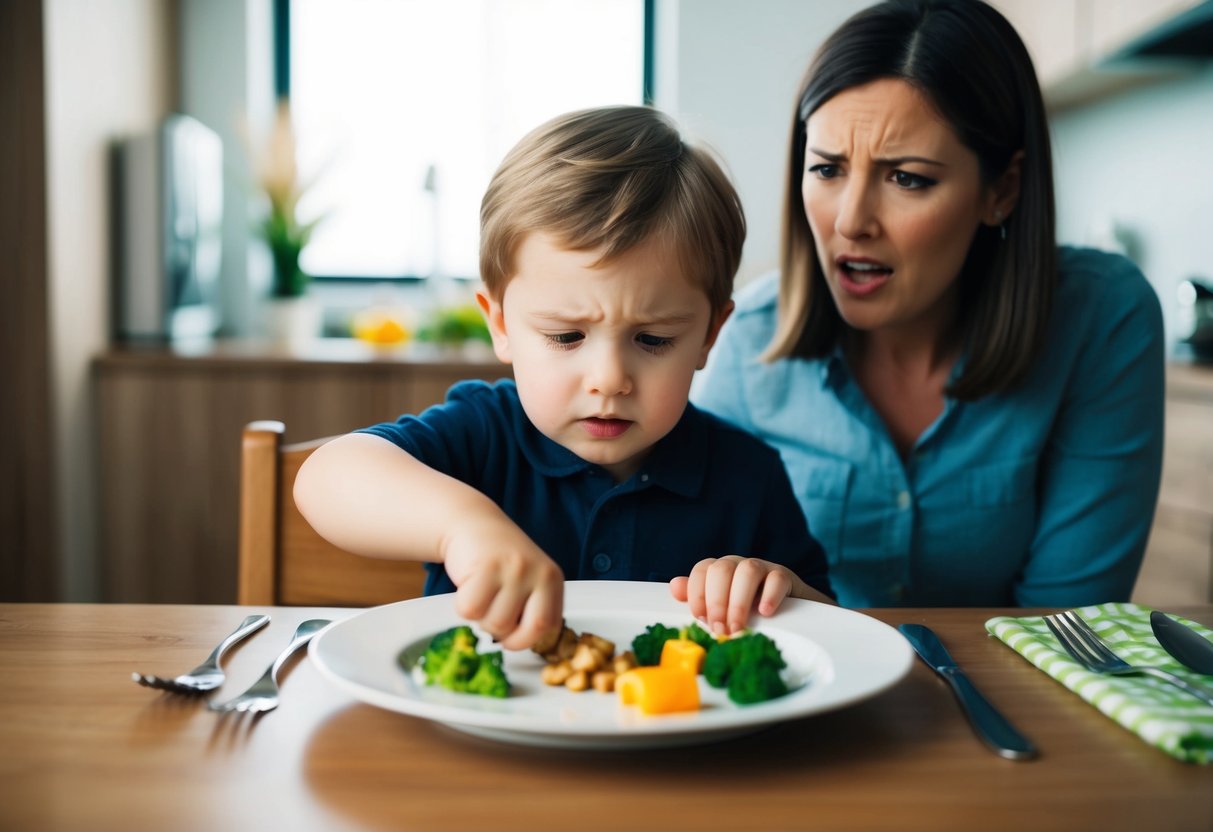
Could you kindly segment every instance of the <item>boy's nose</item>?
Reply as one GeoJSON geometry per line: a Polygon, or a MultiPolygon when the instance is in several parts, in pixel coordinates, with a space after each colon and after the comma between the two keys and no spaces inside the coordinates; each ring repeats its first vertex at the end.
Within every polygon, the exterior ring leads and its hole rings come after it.
{"type": "Polygon", "coordinates": [[[630,394],[632,387],[632,379],[625,360],[616,350],[602,350],[593,356],[585,377],[586,389],[591,394],[605,396],[616,396],[630,394]]]}

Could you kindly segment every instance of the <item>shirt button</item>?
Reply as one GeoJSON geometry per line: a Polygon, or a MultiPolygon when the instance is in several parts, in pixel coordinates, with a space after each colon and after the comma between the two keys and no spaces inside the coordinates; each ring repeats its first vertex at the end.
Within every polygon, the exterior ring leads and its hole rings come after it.
{"type": "Polygon", "coordinates": [[[592,560],[592,566],[595,571],[599,573],[605,573],[611,568],[612,564],[611,558],[606,553],[597,553],[592,560]]]}
{"type": "Polygon", "coordinates": [[[650,477],[647,473],[644,473],[640,475],[640,481],[643,482],[648,482],[650,477]]]}
{"type": "Polygon", "coordinates": [[[911,504],[911,496],[909,492],[903,490],[897,494],[897,505],[899,509],[904,510],[908,509],[911,504]]]}

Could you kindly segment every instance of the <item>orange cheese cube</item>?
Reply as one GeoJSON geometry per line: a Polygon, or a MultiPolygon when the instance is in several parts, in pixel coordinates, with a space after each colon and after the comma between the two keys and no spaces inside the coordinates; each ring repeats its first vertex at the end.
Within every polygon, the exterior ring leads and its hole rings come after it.
{"type": "Polygon", "coordinates": [[[623,705],[637,705],[644,714],[657,714],[699,710],[700,704],[697,675],[688,669],[681,667],[659,665],[632,669],[620,675],[616,681],[616,687],[623,705]]]}
{"type": "Polygon", "coordinates": [[[701,672],[706,652],[702,646],[688,639],[670,639],[665,642],[662,651],[659,664],[664,667],[679,667],[684,668],[696,674],[701,672]]]}

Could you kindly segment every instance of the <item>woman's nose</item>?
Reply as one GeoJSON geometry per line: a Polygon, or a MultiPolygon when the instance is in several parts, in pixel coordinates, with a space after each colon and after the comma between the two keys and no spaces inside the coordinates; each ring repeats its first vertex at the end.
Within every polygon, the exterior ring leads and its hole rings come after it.
{"type": "Polygon", "coordinates": [[[589,364],[585,374],[586,390],[591,394],[610,397],[630,394],[632,387],[632,378],[624,355],[615,347],[598,350],[588,356],[589,364]]]}
{"type": "Polygon", "coordinates": [[[879,226],[875,204],[875,197],[863,181],[855,180],[848,184],[841,195],[835,220],[835,230],[842,236],[849,239],[857,239],[876,235],[879,226]]]}

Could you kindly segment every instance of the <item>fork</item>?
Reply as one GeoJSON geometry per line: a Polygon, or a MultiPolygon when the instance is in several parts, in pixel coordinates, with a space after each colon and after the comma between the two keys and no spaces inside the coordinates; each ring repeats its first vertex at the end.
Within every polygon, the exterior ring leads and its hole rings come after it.
{"type": "Polygon", "coordinates": [[[277,676],[281,668],[288,658],[305,645],[324,627],[329,624],[329,620],[313,619],[302,622],[296,630],[291,642],[278,656],[259,679],[244,693],[223,703],[210,702],[208,706],[211,711],[228,712],[232,711],[256,713],[270,711],[277,707],[279,700],[279,688],[277,676]]]}
{"type": "Polygon", "coordinates": [[[268,615],[259,614],[246,617],[239,627],[221,641],[203,663],[189,672],[171,679],[153,675],[147,675],[136,672],[132,672],[132,680],[144,686],[173,692],[193,694],[209,692],[220,686],[225,679],[225,674],[219,666],[219,662],[230,647],[265,626],[271,619],[268,615]]]}
{"type": "Polygon", "coordinates": [[[1081,617],[1071,610],[1058,614],[1045,616],[1044,621],[1067,652],[1077,661],[1089,670],[1097,673],[1115,675],[1147,674],[1171,683],[1208,704],[1213,706],[1213,691],[1189,681],[1162,668],[1151,666],[1138,666],[1129,664],[1109,648],[1081,617]]]}

